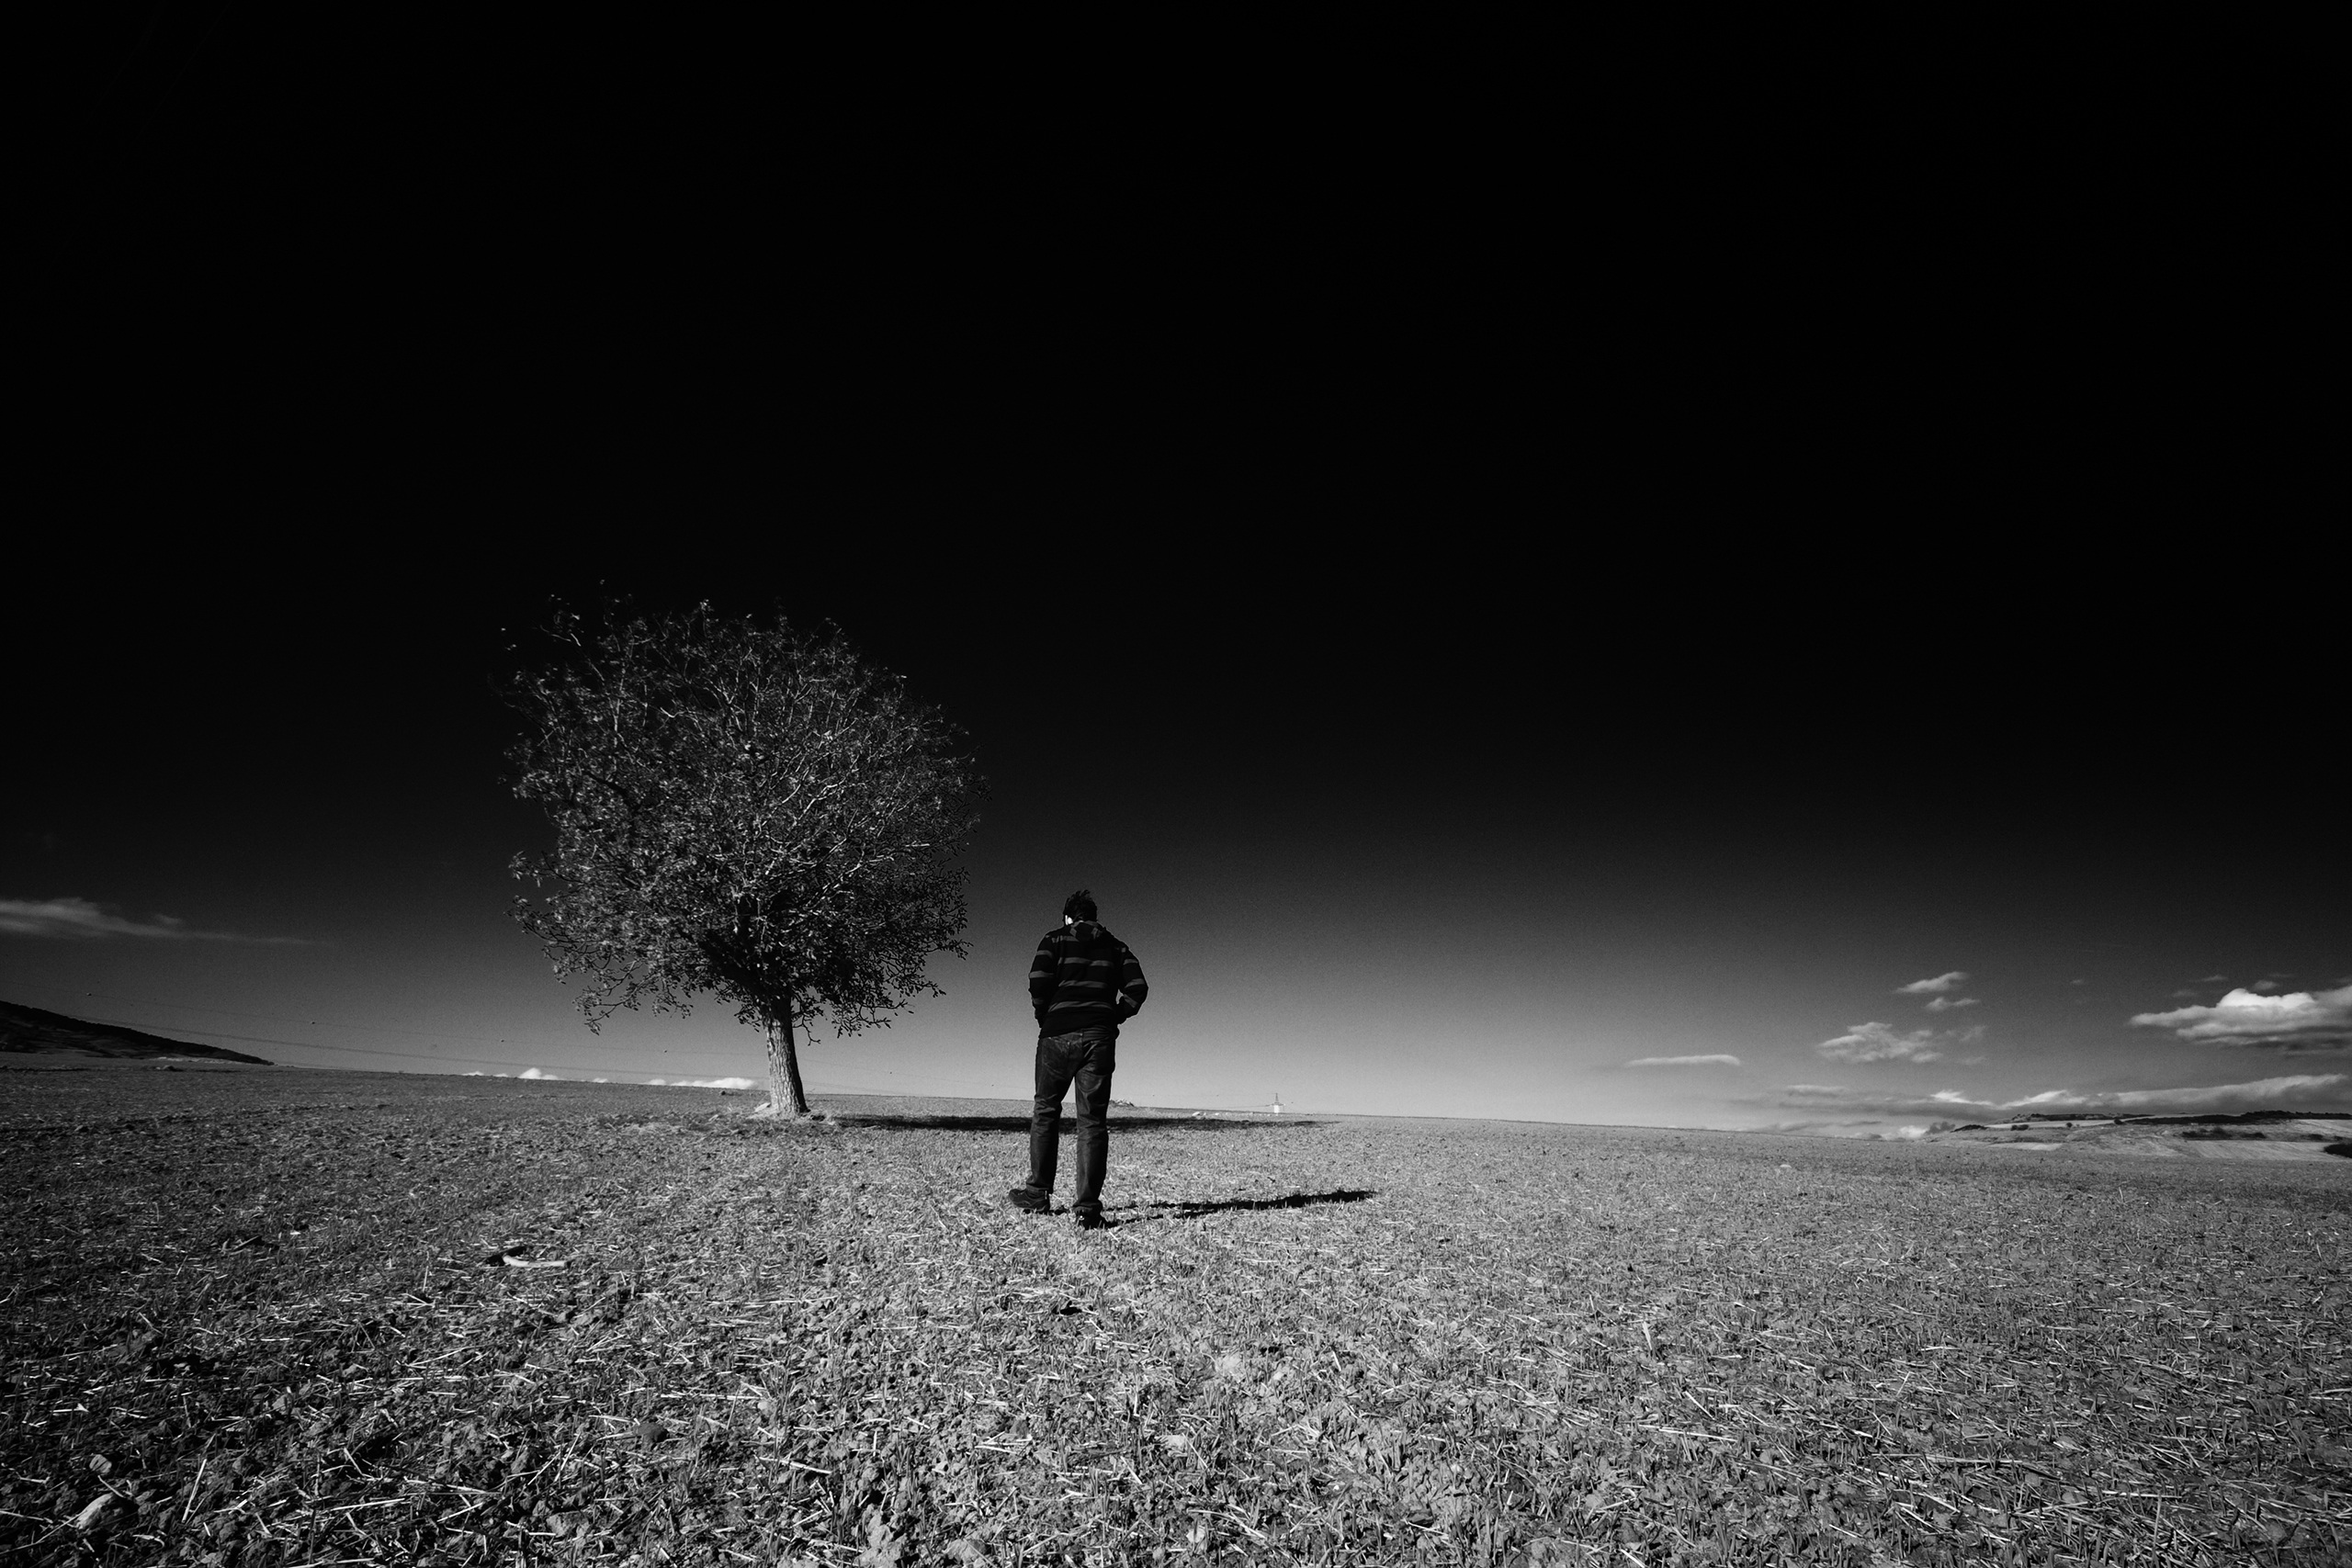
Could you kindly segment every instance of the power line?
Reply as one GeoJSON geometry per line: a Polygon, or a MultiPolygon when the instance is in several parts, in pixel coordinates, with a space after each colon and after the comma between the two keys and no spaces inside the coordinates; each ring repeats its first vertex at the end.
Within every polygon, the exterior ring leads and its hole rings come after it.
{"type": "MultiPolygon", "coordinates": [[[[209,1041],[228,1041],[350,1055],[384,1056],[433,1063],[446,1067],[500,1066],[579,1074],[578,1066],[556,1066],[543,1061],[530,1062],[405,1052],[388,1048],[340,1046],[166,1024],[145,1023],[124,1020],[88,1019],[84,1021],[145,1032],[163,1029],[209,1041]]],[[[230,1017],[356,1029],[463,1043],[492,1043],[489,1037],[447,1035],[370,1025],[350,1025],[277,1015],[260,1014],[28,983],[13,987],[61,995],[72,995],[170,1010],[203,1011],[230,1017]]],[[[1019,1082],[984,1082],[916,1069],[913,1075],[922,1082],[952,1085],[990,1091],[989,1098],[1023,1099],[1019,1082]]],[[[836,1088],[833,1092],[923,1092],[901,1086],[869,1086],[836,1088]]],[[[643,1048],[616,1045],[588,1045],[582,1042],[577,1048],[633,1052],[643,1062],[643,1048]]],[[[681,1056],[729,1061],[729,1052],[679,1052],[681,1056]]],[[[644,1076],[660,1076],[664,1069],[642,1066],[605,1068],[644,1076]]],[[[897,1076],[896,1069],[883,1069],[886,1076],[897,1076]]]]}
{"type": "MultiPolygon", "coordinates": [[[[198,1005],[85,990],[70,992],[74,995],[105,1000],[177,1010],[192,1010],[227,1017],[392,1033],[415,1038],[446,1040],[458,1043],[509,1043],[503,1037],[467,1036],[400,1029],[390,1026],[348,1023],[338,1021],[239,1011],[198,1005]]],[[[54,994],[70,994],[66,987],[44,987],[35,983],[29,988],[47,990],[54,994]]],[[[605,1046],[602,1049],[628,1049],[624,1047],[605,1046]]]]}
{"type": "MultiPolygon", "coordinates": [[[[513,1042],[503,1037],[464,1036],[400,1029],[390,1026],[348,1023],[285,1015],[256,1014],[188,1004],[42,985],[37,982],[12,982],[12,987],[175,1010],[191,1010],[234,1018],[307,1024],[457,1043],[509,1044],[513,1042]]],[[[581,1042],[549,1048],[568,1050],[580,1049],[639,1053],[643,1047],[581,1042]]],[[[206,1032],[178,1025],[135,1024],[120,1021],[107,1021],[129,1028],[177,1028],[182,1032],[201,1033],[206,1032]]],[[[220,1034],[221,1038],[248,1038],[267,1043],[298,1044],[302,1043],[262,1040],[258,1037],[220,1034]]],[[[722,1051],[705,1051],[684,1055],[726,1055],[722,1051]]],[[[378,1055],[402,1055],[393,1051],[377,1051],[378,1055]]],[[[315,1048],[325,1050],[346,1049],[322,1045],[315,1048]]]]}
{"type": "MultiPolygon", "coordinates": [[[[525,1063],[500,1059],[436,1055],[378,1048],[343,1047],[266,1037],[259,1037],[181,1027],[175,1032],[200,1036],[209,1040],[226,1040],[345,1055],[395,1057],[433,1062],[447,1066],[511,1066],[549,1072],[562,1071],[578,1072],[578,1067],[556,1068],[544,1062],[525,1063]]],[[[92,1019],[85,1021],[142,1031],[153,1027],[127,1021],[92,1019]]],[[[612,1071],[651,1072],[647,1068],[616,1068],[612,1071]]]]}

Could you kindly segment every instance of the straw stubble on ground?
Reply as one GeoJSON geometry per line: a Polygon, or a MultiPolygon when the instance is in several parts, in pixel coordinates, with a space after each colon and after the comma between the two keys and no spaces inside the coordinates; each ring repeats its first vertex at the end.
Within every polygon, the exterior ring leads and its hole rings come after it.
{"type": "Polygon", "coordinates": [[[23,1194],[6,1219],[8,1405],[0,1550],[24,1563],[139,1562],[2337,1562],[2352,1543],[2352,1368],[2344,1254],[2352,1162],[2237,1168],[2104,1157],[2058,1165],[1999,1150],[1532,1124],[1124,1116],[1114,1136],[1107,1232],[1010,1210],[1024,1145],[1011,1105],[836,1100],[834,1125],[760,1124],[707,1091],[372,1076],[10,1074],[0,1123],[23,1194]]]}

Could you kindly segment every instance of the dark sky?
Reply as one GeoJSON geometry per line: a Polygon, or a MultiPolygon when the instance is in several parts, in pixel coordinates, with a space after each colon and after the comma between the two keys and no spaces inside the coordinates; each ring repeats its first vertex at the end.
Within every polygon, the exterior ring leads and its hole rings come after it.
{"type": "Polygon", "coordinates": [[[870,116],[867,135],[589,47],[577,72],[388,37],[285,37],[233,7],[209,35],[167,6],[161,25],[83,40],[90,127],[46,164],[48,288],[21,374],[32,394],[7,599],[17,661],[0,873],[0,996],[324,1064],[709,1078],[758,1074],[757,1045],[718,1010],[586,1034],[503,910],[506,859],[543,832],[498,783],[512,724],[491,693],[556,594],[831,619],[967,728],[994,793],[972,858],[973,957],[892,1032],[813,1049],[812,1077],[844,1088],[1021,1092],[1025,954],[1071,885],[1089,883],[1153,975],[1156,1000],[1122,1055],[1125,1097],[1626,1121],[1910,1125],[1938,1106],[2164,1091],[2184,1103],[2339,1102],[2352,939],[2341,810],[2341,553],[2310,530],[2342,511],[2296,365],[2313,250],[2275,151],[2293,129],[2151,116],[2138,139],[2031,115],[1973,141],[1910,124],[1865,137],[1791,122],[1770,154],[1669,140],[1634,151],[1558,131],[1502,160],[1365,119],[1361,135],[1077,136],[1025,110],[870,116]],[[2255,1046],[2235,1012],[2132,1023],[2236,992],[2313,999],[2255,1046]]]}

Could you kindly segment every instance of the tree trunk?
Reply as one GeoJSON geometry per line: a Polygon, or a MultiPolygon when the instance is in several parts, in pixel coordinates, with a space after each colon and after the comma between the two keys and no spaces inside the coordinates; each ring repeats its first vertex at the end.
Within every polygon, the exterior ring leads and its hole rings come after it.
{"type": "Polygon", "coordinates": [[[782,1114],[785,1088],[789,1089],[791,1112],[796,1118],[811,1115],[798,1068],[789,1003],[769,1017],[768,1055],[771,1077],[771,1113],[782,1114]]]}

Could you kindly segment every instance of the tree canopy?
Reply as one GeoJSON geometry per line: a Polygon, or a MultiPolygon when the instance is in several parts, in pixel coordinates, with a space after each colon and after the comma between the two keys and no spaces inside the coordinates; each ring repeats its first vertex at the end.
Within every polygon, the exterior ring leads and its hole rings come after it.
{"type": "Polygon", "coordinates": [[[967,952],[960,851],[974,824],[980,784],[955,730],[937,711],[913,701],[899,678],[861,659],[836,628],[804,632],[781,617],[724,617],[707,606],[652,619],[610,604],[600,626],[561,610],[548,629],[559,652],[548,667],[517,675],[510,694],[527,725],[509,754],[516,795],[541,803],[556,831],[551,853],[517,855],[513,870],[541,892],[514,900],[514,919],[542,943],[558,976],[583,983],[576,1003],[592,1029],[622,1007],[687,1010],[697,994],[717,994],[768,1035],[773,1103],[806,1115],[794,1030],[821,1013],[836,1034],[854,1034],[938,987],[925,974],[933,953],[967,952]]]}

